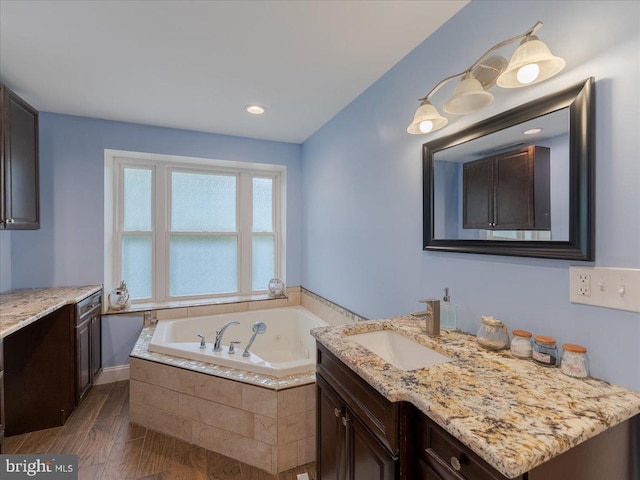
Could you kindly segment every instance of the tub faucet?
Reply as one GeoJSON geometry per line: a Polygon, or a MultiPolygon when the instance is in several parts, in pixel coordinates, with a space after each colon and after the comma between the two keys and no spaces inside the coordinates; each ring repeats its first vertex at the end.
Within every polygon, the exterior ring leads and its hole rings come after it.
{"type": "Polygon", "coordinates": [[[215,340],[213,351],[217,352],[222,350],[221,343],[222,337],[226,329],[231,325],[235,324],[239,324],[239,322],[235,321],[230,321],[226,323],[225,323],[219,331],[216,331],[216,335],[215,340]]]}
{"type": "Polygon", "coordinates": [[[262,334],[266,332],[266,327],[265,323],[261,322],[255,322],[252,328],[253,334],[250,339],[244,350],[242,357],[249,357],[250,355],[249,350],[257,335],[262,334]]]}

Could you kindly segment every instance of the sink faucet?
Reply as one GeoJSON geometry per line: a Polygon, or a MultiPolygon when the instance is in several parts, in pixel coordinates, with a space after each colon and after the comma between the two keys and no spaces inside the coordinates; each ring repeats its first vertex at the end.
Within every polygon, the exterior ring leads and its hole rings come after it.
{"type": "Polygon", "coordinates": [[[216,331],[216,335],[215,340],[213,351],[217,352],[222,350],[221,343],[222,337],[226,329],[231,325],[235,324],[239,324],[239,322],[235,321],[230,321],[226,323],[225,323],[219,331],[216,331]]]}
{"type": "Polygon", "coordinates": [[[245,348],[242,357],[249,357],[250,355],[249,350],[257,335],[262,334],[266,332],[266,325],[262,322],[255,322],[252,328],[253,334],[245,348]]]}
{"type": "Polygon", "coordinates": [[[426,303],[426,334],[432,337],[436,337],[440,335],[440,300],[421,300],[420,303],[426,303]]]}

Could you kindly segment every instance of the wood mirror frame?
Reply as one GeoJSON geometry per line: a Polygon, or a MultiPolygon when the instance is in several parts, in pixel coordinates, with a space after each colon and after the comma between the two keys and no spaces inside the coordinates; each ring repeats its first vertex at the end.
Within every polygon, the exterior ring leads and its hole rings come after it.
{"type": "Polygon", "coordinates": [[[423,232],[424,250],[575,260],[592,261],[594,257],[595,174],[594,169],[595,146],[594,95],[594,78],[589,79],[567,89],[527,103],[480,122],[461,131],[423,144],[423,232]],[[569,108],[569,241],[509,241],[442,239],[434,239],[434,153],[565,108],[569,108]]]}

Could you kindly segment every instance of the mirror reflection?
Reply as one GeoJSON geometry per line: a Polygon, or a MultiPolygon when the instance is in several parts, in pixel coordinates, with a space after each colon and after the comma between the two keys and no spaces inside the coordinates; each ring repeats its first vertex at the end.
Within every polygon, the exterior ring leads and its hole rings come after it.
{"type": "Polygon", "coordinates": [[[433,153],[433,239],[515,241],[569,241],[570,176],[569,145],[569,109],[568,107],[433,153]]]}

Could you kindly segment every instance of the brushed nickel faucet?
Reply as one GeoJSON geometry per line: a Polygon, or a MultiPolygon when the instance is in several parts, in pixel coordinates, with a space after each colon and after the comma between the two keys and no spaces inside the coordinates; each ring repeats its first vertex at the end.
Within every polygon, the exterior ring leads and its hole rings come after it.
{"type": "Polygon", "coordinates": [[[420,300],[420,303],[426,303],[426,334],[432,337],[436,337],[440,335],[440,300],[430,299],[425,300],[420,300]]]}
{"type": "Polygon", "coordinates": [[[216,331],[216,335],[215,340],[213,351],[218,352],[222,350],[222,349],[221,345],[222,337],[225,331],[230,325],[235,325],[233,324],[239,325],[239,322],[235,321],[230,321],[225,323],[219,331],[216,331]]]}

